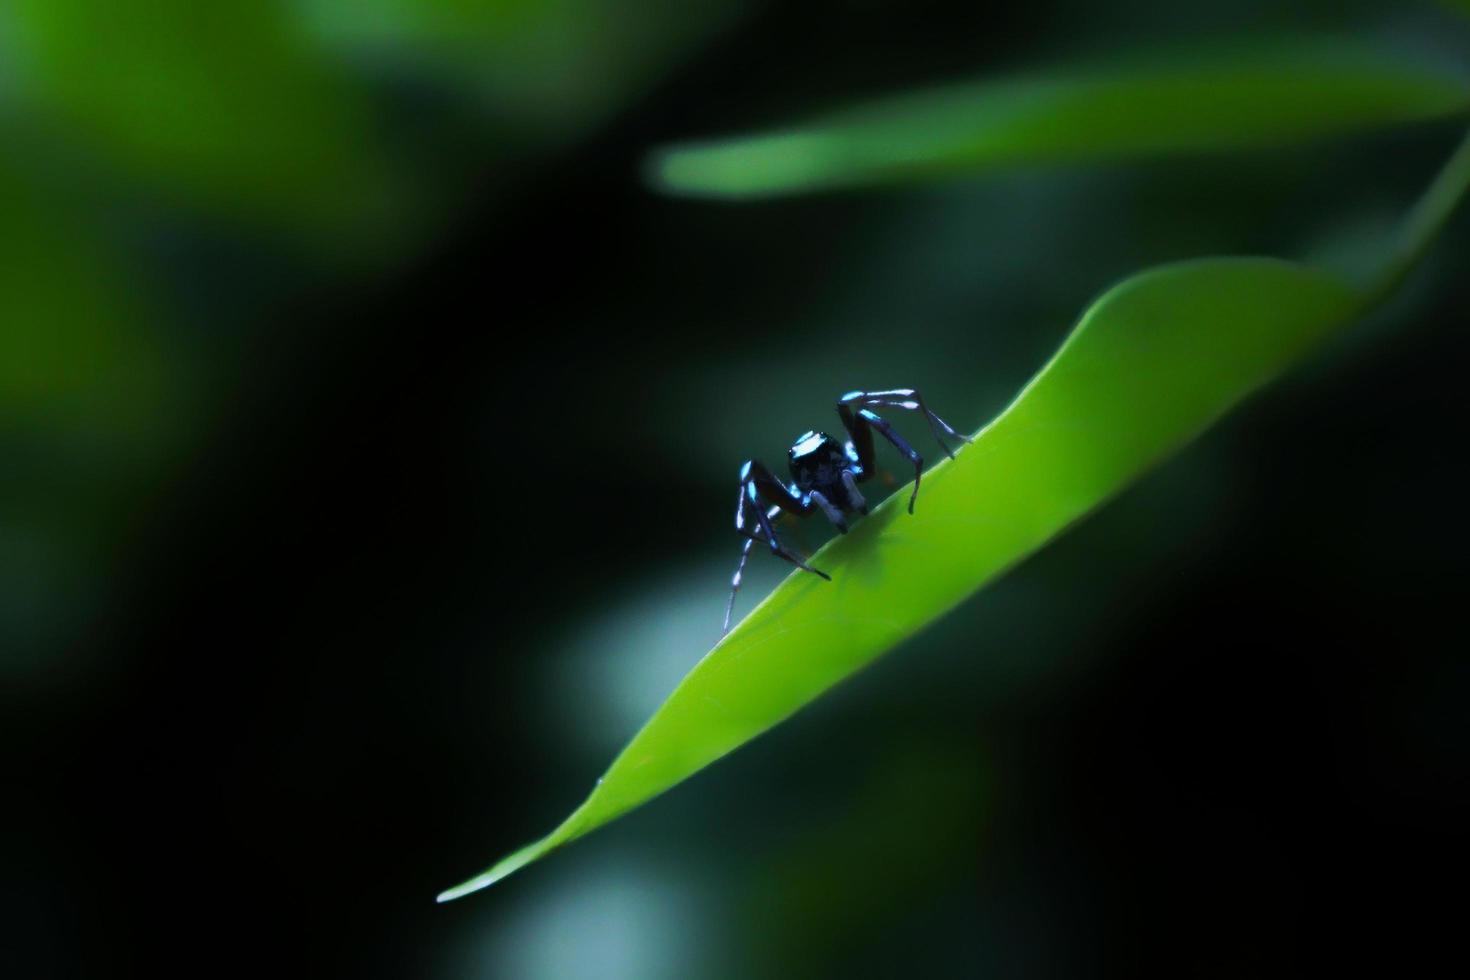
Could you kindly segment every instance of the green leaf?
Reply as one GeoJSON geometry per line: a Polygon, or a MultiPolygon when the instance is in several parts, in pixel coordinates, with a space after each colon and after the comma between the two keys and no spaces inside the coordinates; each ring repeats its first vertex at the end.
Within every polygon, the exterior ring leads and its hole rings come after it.
{"type": "Polygon", "coordinates": [[[438,896],[444,902],[484,887],[650,799],[776,724],[960,602],[1190,439],[1362,309],[1363,294],[1335,279],[1293,263],[1263,258],[1215,258],[1167,266],[1134,276],[1108,292],[1089,309],[1061,348],[1004,413],[978,434],[974,443],[925,474],[915,515],[904,513],[908,494],[899,492],[811,559],[832,581],[798,573],[789,577],[697,665],[621,753],[584,803],[546,838],[515,852],[479,876],[438,896]]]}
{"type": "Polygon", "coordinates": [[[601,121],[661,75],[688,51],[737,19],[744,11],[732,0],[708,0],[694,5],[683,0],[643,0],[632,17],[624,0],[372,0],[370,15],[361,0],[301,0],[292,6],[311,26],[312,33],[351,58],[392,67],[395,74],[434,76],[470,92],[497,126],[497,143],[526,138],[564,140],[601,121]]]}
{"type": "Polygon", "coordinates": [[[656,153],[648,163],[652,182],[668,193],[723,198],[752,198],[924,179],[1017,166],[1111,159],[1149,153],[1231,149],[1314,139],[1465,111],[1470,105],[1470,88],[1464,73],[1360,47],[1297,45],[1229,52],[1220,50],[1145,64],[1132,63],[1085,73],[1059,73],[938,88],[857,106],[772,132],[673,147],[656,153]]]}
{"type": "Polygon", "coordinates": [[[312,56],[287,5],[272,3],[221,4],[176,0],[137,0],[128,4],[98,4],[82,0],[13,0],[5,8],[4,39],[16,52],[17,90],[28,113],[39,120],[21,131],[43,148],[61,148],[102,162],[105,176],[132,179],[165,201],[320,235],[339,249],[379,235],[396,220],[395,181],[386,153],[374,143],[367,103],[342,72],[312,56]]]}

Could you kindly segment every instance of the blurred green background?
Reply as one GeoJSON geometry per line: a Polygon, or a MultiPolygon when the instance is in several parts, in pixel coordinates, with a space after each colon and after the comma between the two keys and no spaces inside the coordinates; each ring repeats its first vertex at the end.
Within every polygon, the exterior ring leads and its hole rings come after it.
{"type": "MultiPolygon", "coordinates": [[[[690,4],[588,0],[303,0],[290,4],[14,0],[0,9],[0,686],[7,761],[3,967],[7,976],[212,974],[226,970],[359,976],[670,977],[1297,973],[1365,963],[1402,973],[1457,949],[1458,914],[1433,888],[1458,880],[1466,809],[1465,498],[1465,221],[1454,226],[1402,297],[1049,549],[790,723],[631,817],[480,896],[436,908],[433,894],[554,824],[715,638],[739,544],[729,528],[737,464],[751,455],[775,464],[796,432],[834,425],[833,397],[851,388],[914,385],[954,424],[971,431],[1004,406],[1104,287],[1151,264],[1198,255],[1256,253],[1360,263],[1460,138],[1463,120],[1415,123],[1330,142],[1081,166],[1019,167],[975,177],[737,204],[665,197],[644,183],[647,157],[665,144],[778,125],[873,95],[1209,41],[1374,42],[1414,61],[1465,64],[1470,24],[1451,4],[1148,2],[690,4]]],[[[786,572],[756,555],[741,610],[786,572]]],[[[795,533],[809,550],[825,536],[814,521],[795,533]]]]}

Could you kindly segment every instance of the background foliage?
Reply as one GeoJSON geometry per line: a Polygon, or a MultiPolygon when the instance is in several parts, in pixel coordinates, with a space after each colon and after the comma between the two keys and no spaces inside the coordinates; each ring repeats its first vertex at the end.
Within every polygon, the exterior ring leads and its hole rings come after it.
{"type": "MultiPolygon", "coordinates": [[[[1138,269],[1205,254],[1266,254],[1361,269],[1454,145],[1462,122],[1428,120],[1322,141],[1084,166],[1013,165],[972,178],[734,205],[661,196],[642,183],[650,150],[779,126],[910,91],[1225,40],[1290,44],[1304,35],[1384,48],[1415,69],[1458,71],[1470,34],[1453,4],[1038,3],[1003,9],[944,3],[767,5],[453,2],[191,4],[136,0],[109,12],[72,0],[23,0],[0,11],[0,652],[7,756],[6,973],[103,975],[240,967],[358,975],[657,976],[841,975],[856,972],[1140,972],[1150,967],[1255,973],[1366,964],[1402,971],[1452,950],[1457,920],[1431,886],[1455,879],[1464,808],[1463,499],[1464,228],[1452,232],[1394,303],[1049,549],[799,717],[647,811],[472,902],[436,909],[430,896],[491,852],[554,824],[715,637],[736,545],[727,528],[734,464],[752,454],[774,462],[796,431],[832,423],[831,398],[856,385],[914,384],[966,429],[991,418],[1053,350],[1086,302],[1138,269]]],[[[783,571],[759,564],[752,597],[783,571]]]]}

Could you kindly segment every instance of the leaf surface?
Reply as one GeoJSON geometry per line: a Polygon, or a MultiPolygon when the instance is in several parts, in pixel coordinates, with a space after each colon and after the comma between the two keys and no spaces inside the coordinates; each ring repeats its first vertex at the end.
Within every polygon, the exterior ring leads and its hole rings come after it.
{"type": "Polygon", "coordinates": [[[482,874],[438,896],[444,902],[484,887],[661,793],[784,719],[951,608],[1128,484],[1359,312],[1363,295],[1337,280],[1297,264],[1265,258],[1213,258],[1160,267],[1125,280],[1094,303],[1053,357],[1005,411],[956,456],[926,472],[915,515],[905,513],[906,491],[897,491],[873,513],[814,555],[811,563],[832,575],[831,583],[801,572],[789,577],[695,666],[612,764],[586,801],[547,837],[515,852],[482,874]]]}

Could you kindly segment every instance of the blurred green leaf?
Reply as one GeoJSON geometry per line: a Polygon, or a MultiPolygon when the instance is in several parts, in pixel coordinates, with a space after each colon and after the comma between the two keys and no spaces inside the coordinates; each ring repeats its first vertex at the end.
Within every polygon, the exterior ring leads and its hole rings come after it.
{"type": "Polygon", "coordinates": [[[133,451],[153,438],[173,404],[179,382],[177,366],[170,364],[159,336],[149,323],[147,305],[117,262],[109,262],[104,249],[85,234],[83,220],[54,196],[49,196],[0,155],[0,322],[0,437],[33,430],[44,432],[47,445],[125,443],[133,451]]]}
{"type": "Polygon", "coordinates": [[[83,206],[49,193],[0,151],[0,461],[0,664],[0,675],[10,686],[54,676],[57,663],[77,661],[79,644],[71,642],[87,624],[102,588],[101,579],[143,493],[147,478],[177,447],[197,416],[188,410],[188,363],[170,353],[149,299],[126,274],[127,267],[88,234],[83,206]]]}
{"type": "Polygon", "coordinates": [[[1470,134],[1466,135],[1430,185],[1404,219],[1397,235],[1392,238],[1383,252],[1378,268],[1365,284],[1373,303],[1380,301],[1394,292],[1428,251],[1448,222],[1470,186],[1470,134]]]}
{"type": "Polygon", "coordinates": [[[385,158],[376,145],[366,103],[339,70],[307,48],[287,6],[278,3],[202,4],[181,0],[143,0],[127,4],[97,4],[79,0],[17,0],[0,17],[15,55],[20,103],[39,120],[29,135],[37,141],[57,141],[99,161],[103,173],[114,171],[140,182],[168,201],[335,236],[383,231],[396,206],[385,158]]]}
{"type": "Polygon", "coordinates": [[[481,875],[440,895],[441,902],[478,890],[646,801],[766,730],[929,623],[1103,501],[1356,315],[1362,295],[1336,279],[1288,262],[1262,258],[1216,258],[1167,266],[1133,277],[1108,292],[1089,309],[1062,348],[1005,412],[956,457],[926,472],[915,516],[905,514],[906,493],[898,492],[858,525],[814,555],[812,563],[832,575],[830,584],[804,573],[790,576],[694,668],[615,761],[584,804],[549,836],[507,857],[481,875]]]}
{"type": "Polygon", "coordinates": [[[712,0],[694,5],[678,0],[645,0],[631,17],[627,5],[616,0],[302,0],[296,7],[314,35],[358,60],[392,64],[400,71],[453,80],[455,85],[471,92],[490,118],[523,139],[565,138],[600,120],[685,56],[691,47],[738,17],[741,8],[730,0],[712,0]]]}
{"type": "Polygon", "coordinates": [[[751,198],[924,179],[1004,167],[1118,158],[1145,153],[1231,149],[1312,139],[1462,112],[1470,106],[1470,85],[1462,72],[1355,46],[1309,45],[1209,52],[1190,57],[1119,65],[1086,73],[1059,73],[960,85],[903,95],[854,107],[772,132],[672,147],[656,153],[649,162],[651,180],[668,193],[725,198],[751,198]]]}

